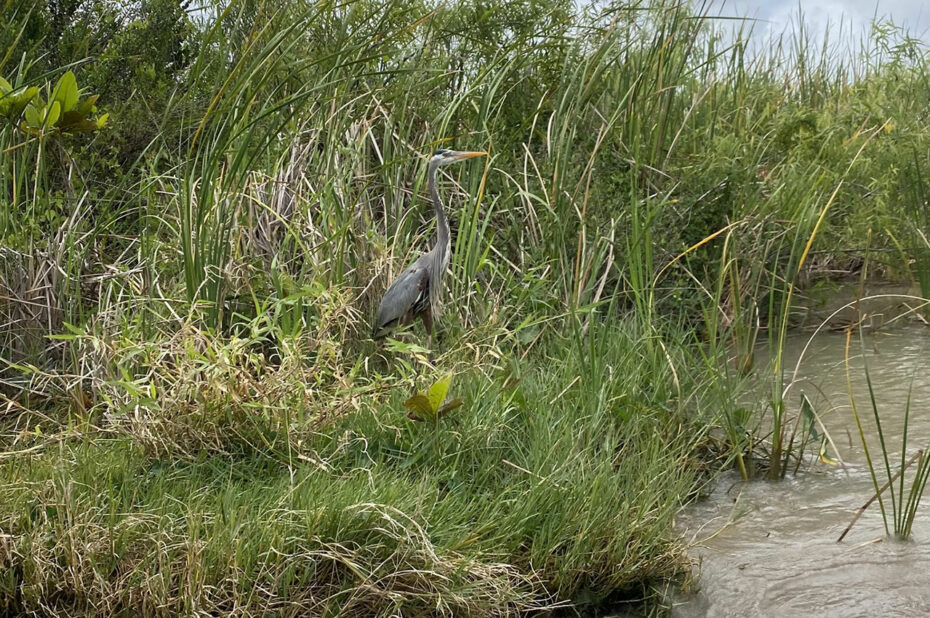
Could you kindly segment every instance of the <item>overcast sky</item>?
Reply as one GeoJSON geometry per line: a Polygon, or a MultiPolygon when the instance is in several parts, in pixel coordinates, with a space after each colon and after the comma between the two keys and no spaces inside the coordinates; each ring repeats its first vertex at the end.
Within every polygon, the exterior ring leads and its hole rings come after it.
{"type": "Polygon", "coordinates": [[[797,16],[800,7],[805,25],[818,40],[829,24],[832,39],[836,38],[841,26],[843,34],[852,33],[857,41],[863,32],[867,32],[874,16],[889,20],[907,29],[912,37],[920,39],[930,46],[930,0],[828,0],[716,0],[710,12],[728,16],[752,17],[762,21],[755,23],[754,36],[755,40],[766,39],[768,34],[779,34],[797,24],[797,16]]]}

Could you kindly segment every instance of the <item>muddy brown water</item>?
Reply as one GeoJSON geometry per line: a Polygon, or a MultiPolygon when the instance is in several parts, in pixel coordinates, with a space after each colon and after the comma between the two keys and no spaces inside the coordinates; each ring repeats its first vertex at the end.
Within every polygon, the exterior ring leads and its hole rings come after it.
{"type": "MultiPolygon", "coordinates": [[[[710,496],[680,514],[676,526],[693,544],[689,553],[695,562],[696,592],[679,595],[671,614],[677,618],[741,616],[930,616],[930,488],[925,494],[909,542],[886,537],[877,502],[871,506],[839,545],[836,540],[874,490],[849,402],[844,359],[845,334],[823,333],[817,335],[800,366],[800,379],[785,398],[795,411],[802,391],[812,399],[844,463],[835,467],[816,462],[782,482],[741,482],[737,474],[723,477],[710,496]]],[[[911,401],[907,456],[930,444],[930,327],[915,324],[865,335],[866,355],[887,444],[894,444],[890,458],[893,469],[901,459],[901,437],[909,388],[911,401]]],[[[862,354],[854,335],[851,365],[852,390],[874,457],[880,456],[863,368],[862,354]]],[[[786,366],[793,368],[810,334],[794,334],[786,344],[786,366]]],[[[881,470],[879,484],[886,478],[881,470]]]]}

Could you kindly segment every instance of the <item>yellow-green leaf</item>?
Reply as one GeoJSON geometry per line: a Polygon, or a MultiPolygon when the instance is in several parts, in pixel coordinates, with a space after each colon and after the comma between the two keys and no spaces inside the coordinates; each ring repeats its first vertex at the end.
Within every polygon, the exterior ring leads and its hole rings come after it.
{"type": "Polygon", "coordinates": [[[25,117],[26,123],[32,127],[40,127],[45,114],[43,108],[42,110],[33,104],[27,106],[25,109],[25,117]]]}
{"type": "Polygon", "coordinates": [[[12,91],[12,87],[9,82],[7,82],[4,78],[0,77],[0,93],[4,94],[8,94],[12,91]]]}
{"type": "Polygon", "coordinates": [[[38,88],[36,87],[31,87],[17,96],[24,98],[29,103],[30,103],[38,108],[42,108],[46,107],[46,104],[42,97],[38,88]]]}
{"type": "Polygon", "coordinates": [[[432,385],[429,390],[429,395],[428,395],[430,407],[434,414],[440,409],[445,401],[451,382],[452,378],[451,374],[445,376],[432,385]]]}
{"type": "Polygon", "coordinates": [[[107,121],[109,114],[105,113],[97,119],[96,124],[98,129],[101,129],[105,127],[107,123],[107,121]]]}
{"type": "Polygon", "coordinates": [[[68,71],[63,75],[59,79],[54,88],[52,96],[52,100],[57,101],[60,105],[61,111],[68,111],[74,108],[78,101],[79,97],[79,92],[76,80],[72,71],[68,71]]]}
{"type": "Polygon", "coordinates": [[[52,102],[51,106],[48,110],[44,123],[44,127],[54,127],[58,120],[60,116],[61,110],[61,106],[58,100],[52,102]]]}
{"type": "Polygon", "coordinates": [[[421,418],[426,418],[431,419],[435,417],[435,414],[430,404],[430,400],[423,394],[416,394],[405,401],[403,405],[421,418]]]}
{"type": "Polygon", "coordinates": [[[838,462],[827,454],[827,442],[826,438],[823,438],[821,444],[819,455],[820,461],[829,465],[837,465],[838,462]]]}
{"type": "Polygon", "coordinates": [[[26,89],[21,89],[17,91],[9,93],[0,100],[0,112],[12,120],[17,120],[24,110],[36,97],[39,90],[35,87],[31,87],[26,89]]]}
{"type": "Polygon", "coordinates": [[[80,102],[75,111],[80,113],[85,116],[92,114],[96,109],[95,104],[99,97],[100,96],[95,94],[87,97],[87,98],[80,102]]]}

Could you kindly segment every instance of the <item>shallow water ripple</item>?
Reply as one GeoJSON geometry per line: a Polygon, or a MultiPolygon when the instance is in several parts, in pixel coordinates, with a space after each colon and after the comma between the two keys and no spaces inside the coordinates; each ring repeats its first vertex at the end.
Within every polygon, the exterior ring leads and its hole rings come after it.
{"type": "MultiPolygon", "coordinates": [[[[930,496],[926,497],[914,526],[912,541],[903,542],[886,537],[878,504],[873,504],[840,545],[835,542],[856,511],[874,492],[850,411],[843,360],[844,335],[823,335],[801,369],[807,381],[798,384],[787,400],[794,404],[803,388],[819,410],[830,410],[823,419],[847,465],[834,468],[818,463],[782,482],[741,482],[736,475],[725,476],[709,498],[692,507],[679,517],[678,528],[695,543],[691,551],[699,576],[697,593],[681,596],[672,613],[676,617],[773,616],[930,616],[930,496]]],[[[895,446],[891,458],[892,468],[900,458],[900,437],[908,388],[912,386],[908,455],[930,442],[930,329],[919,327],[867,338],[869,365],[887,438],[895,446]]],[[[854,394],[868,432],[873,426],[864,376],[859,358],[854,364],[854,394]]],[[[792,366],[807,338],[797,337],[786,351],[792,366]]]]}

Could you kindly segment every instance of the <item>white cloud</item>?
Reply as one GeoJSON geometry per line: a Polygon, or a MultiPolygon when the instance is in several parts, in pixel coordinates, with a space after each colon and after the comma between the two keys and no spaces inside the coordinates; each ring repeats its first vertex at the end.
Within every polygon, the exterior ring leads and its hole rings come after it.
{"type": "Polygon", "coordinates": [[[888,20],[905,29],[911,37],[918,38],[926,45],[930,45],[930,8],[924,0],[810,0],[718,0],[710,8],[710,14],[734,17],[745,17],[757,19],[753,28],[753,39],[757,42],[765,41],[784,32],[792,33],[797,27],[800,15],[806,31],[811,35],[812,43],[819,44],[827,32],[832,42],[858,43],[870,30],[873,19],[888,20]]]}

